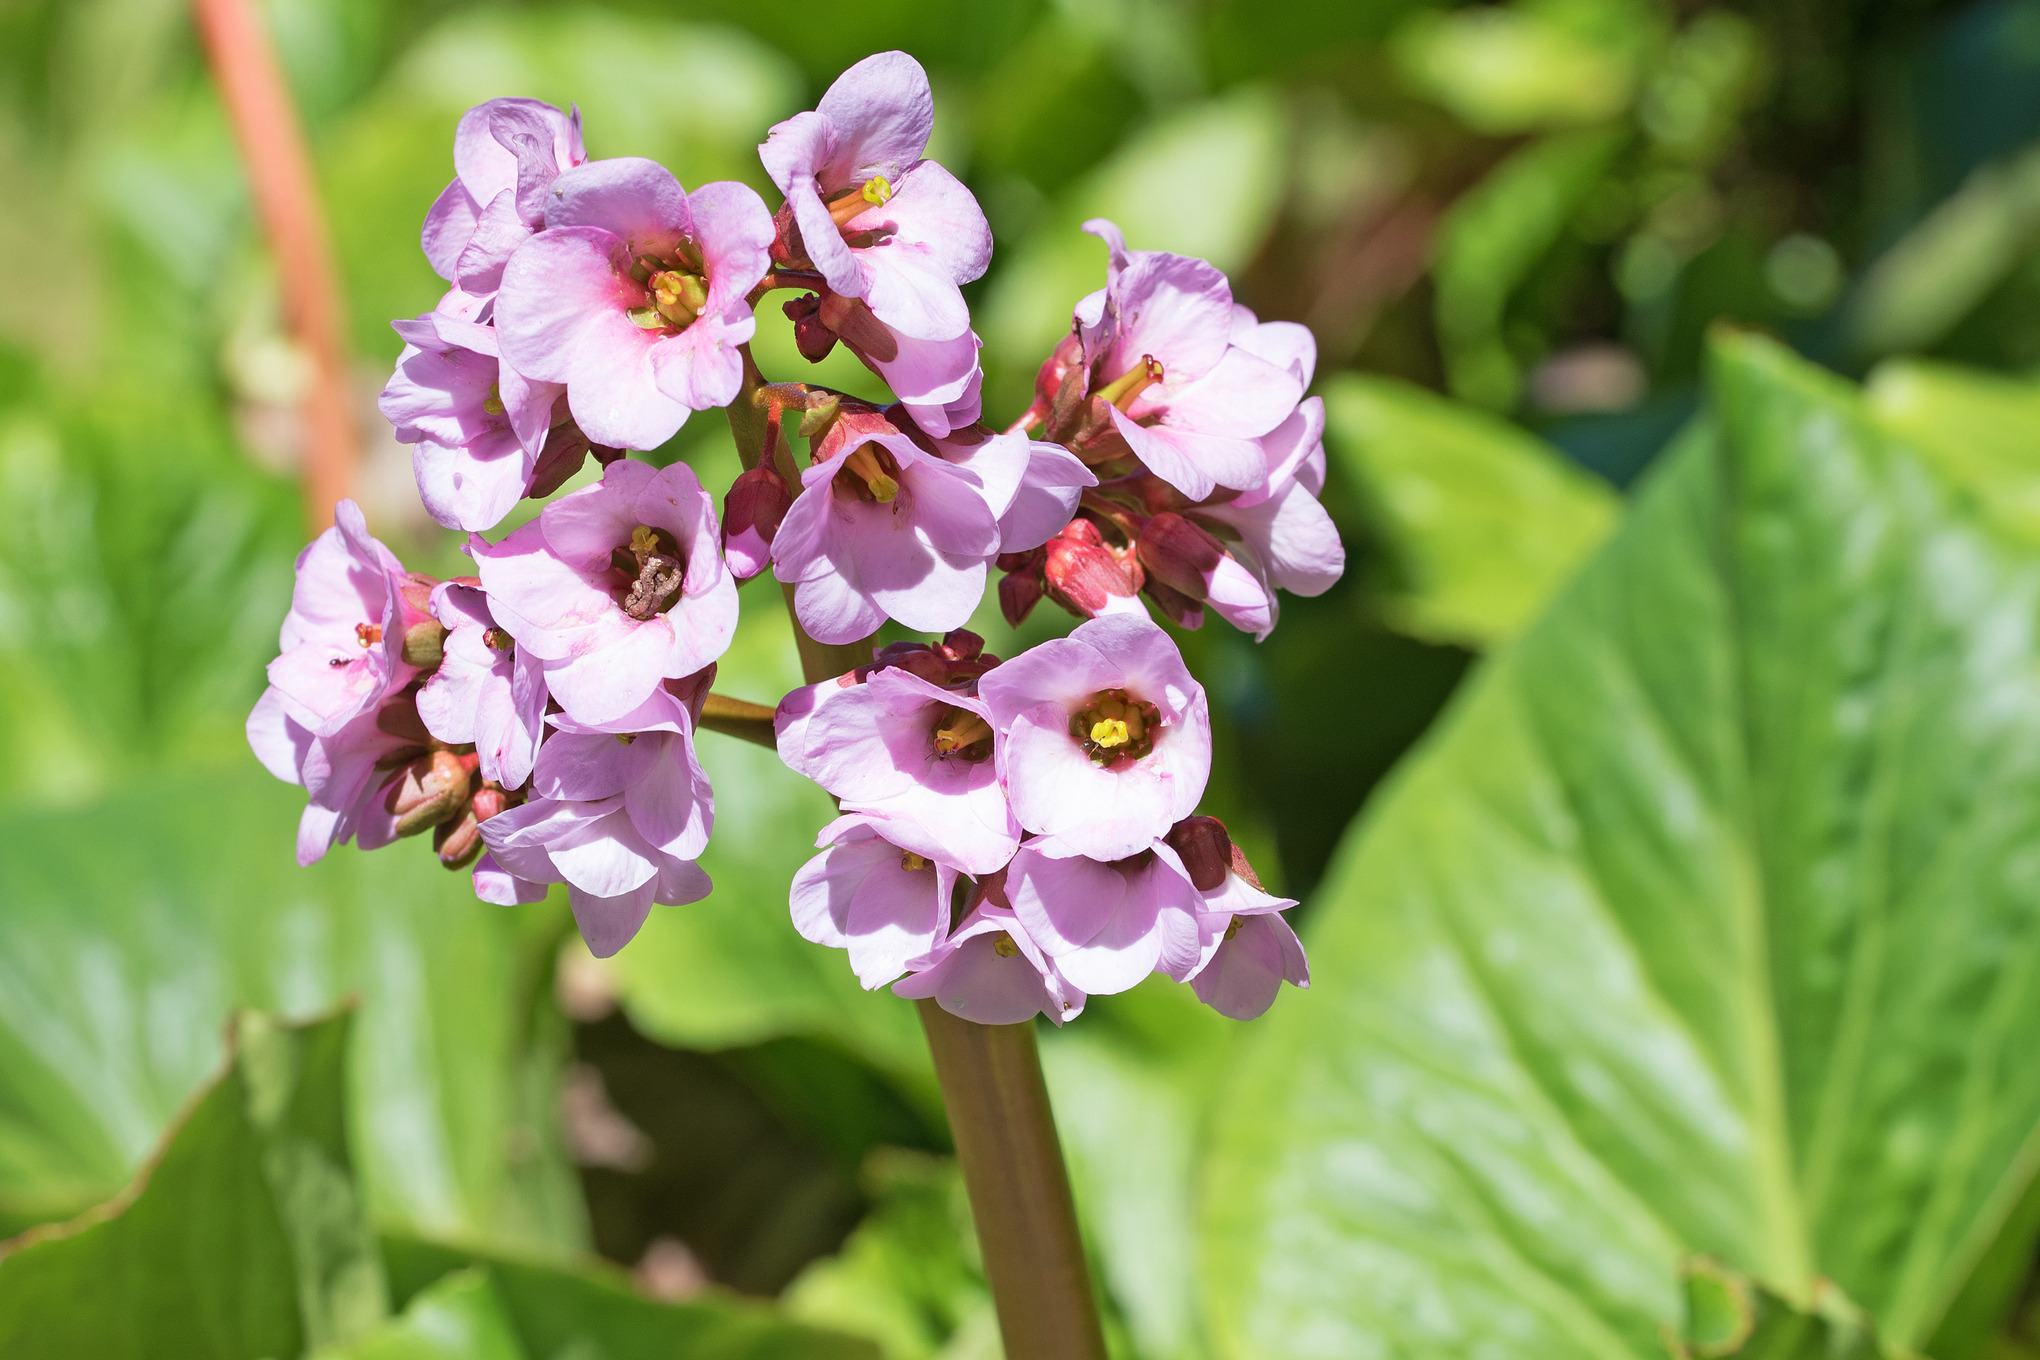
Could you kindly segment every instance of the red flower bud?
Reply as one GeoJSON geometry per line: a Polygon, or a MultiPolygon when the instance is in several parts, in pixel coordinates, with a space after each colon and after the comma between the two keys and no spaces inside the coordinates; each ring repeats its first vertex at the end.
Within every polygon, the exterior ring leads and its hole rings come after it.
{"type": "Polygon", "coordinates": [[[794,497],[785,479],[769,463],[762,463],[736,477],[725,498],[722,531],[726,559],[737,579],[747,579],[765,568],[769,560],[769,548],[794,497]]]}
{"type": "Polygon", "coordinates": [[[1163,839],[1177,852],[1196,887],[1201,891],[1210,892],[1222,886],[1235,854],[1235,847],[1223,823],[1216,818],[1205,816],[1192,816],[1176,823],[1163,839]]]}
{"type": "Polygon", "coordinates": [[[773,218],[774,236],[769,251],[771,261],[776,267],[804,269],[812,268],[794,213],[792,205],[789,201],[782,205],[773,218]]]}
{"type": "Polygon", "coordinates": [[[1080,338],[1073,332],[1062,339],[1037,373],[1033,410],[1045,417],[1048,438],[1058,441],[1070,437],[1083,413],[1086,378],[1080,338]]]}
{"type": "Polygon", "coordinates": [[[1205,529],[1172,511],[1156,515],[1142,528],[1138,542],[1138,557],[1152,580],[1158,580],[1190,599],[1200,601],[1207,599],[1209,575],[1227,554],[1224,546],[1205,529]]]}
{"type": "Polygon", "coordinates": [[[1044,549],[1036,548],[1025,552],[1000,554],[996,564],[1004,574],[999,584],[999,600],[1002,614],[1010,626],[1019,627],[1046,592],[1044,573],[1046,555],[1044,549]]]}
{"type": "Polygon", "coordinates": [[[818,315],[822,323],[863,355],[879,362],[891,362],[898,357],[898,342],[892,331],[877,319],[863,299],[847,298],[832,292],[822,296],[818,315]]]}
{"type": "Polygon", "coordinates": [[[1130,598],[1138,593],[1143,579],[1138,564],[1105,545],[1097,527],[1087,520],[1077,519],[1045,545],[1044,577],[1047,593],[1066,608],[1082,616],[1094,617],[1108,609],[1114,597],[1130,598]]]}
{"type": "Polygon", "coordinates": [[[812,363],[819,363],[833,350],[838,338],[821,319],[819,314],[821,302],[817,295],[810,293],[784,303],[781,310],[793,322],[796,345],[802,356],[812,363]]]}

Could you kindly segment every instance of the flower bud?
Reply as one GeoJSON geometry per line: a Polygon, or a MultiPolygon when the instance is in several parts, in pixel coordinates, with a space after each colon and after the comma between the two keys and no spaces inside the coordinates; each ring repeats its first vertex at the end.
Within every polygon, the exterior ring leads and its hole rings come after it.
{"type": "Polygon", "coordinates": [[[796,345],[802,356],[812,363],[820,363],[833,349],[839,337],[820,319],[821,300],[816,294],[808,293],[782,304],[782,311],[793,324],[796,345]]]}
{"type": "Polygon", "coordinates": [[[1046,594],[1073,612],[1090,618],[1113,609],[1115,599],[1130,600],[1138,593],[1143,579],[1138,564],[1107,546],[1094,523],[1080,517],[1045,544],[1044,574],[1046,594]]]}
{"type": "Polygon", "coordinates": [[[1071,436],[1083,412],[1086,381],[1081,338],[1073,331],[1061,340],[1036,375],[1034,409],[1045,417],[1047,437],[1058,442],[1071,436]]]}
{"type": "Polygon", "coordinates": [[[812,268],[791,203],[787,202],[780,207],[773,220],[774,238],[769,248],[770,258],[775,267],[805,269],[812,268]]]}
{"type": "Polygon", "coordinates": [[[1210,892],[1222,886],[1235,858],[1235,847],[1223,823],[1210,816],[1192,816],[1176,823],[1163,839],[1176,851],[1195,886],[1202,892],[1210,892]]]}
{"type": "Polygon", "coordinates": [[[515,800],[499,786],[485,783],[474,795],[471,804],[471,810],[477,823],[486,821],[514,804],[515,800]]]}
{"type": "Polygon", "coordinates": [[[401,594],[409,612],[414,616],[429,619],[434,617],[431,602],[432,591],[439,583],[438,579],[417,573],[407,573],[402,579],[401,594]]]}
{"type": "Polygon", "coordinates": [[[1244,630],[1263,636],[1274,624],[1273,604],[1265,584],[1230,554],[1224,544],[1200,524],[1174,512],[1164,511],[1147,520],[1139,534],[1137,553],[1148,573],[1148,596],[1186,628],[1201,624],[1202,606],[1207,603],[1223,617],[1244,630]]]}
{"type": "Polygon", "coordinates": [[[385,801],[386,810],[397,817],[396,835],[409,836],[452,818],[468,800],[472,773],[479,761],[475,754],[458,755],[443,749],[412,760],[398,778],[391,781],[385,801]]]}
{"type": "Polygon", "coordinates": [[[402,650],[402,658],[408,664],[427,670],[437,669],[442,659],[444,638],[447,630],[436,619],[428,618],[412,625],[405,633],[402,650]]]}
{"type": "Polygon", "coordinates": [[[832,292],[821,298],[818,315],[823,324],[864,356],[882,363],[888,363],[898,359],[898,342],[893,332],[876,318],[865,301],[857,298],[847,298],[832,292]]]}
{"type": "Polygon", "coordinates": [[[741,581],[764,570],[770,559],[770,546],[794,496],[783,477],[769,463],[762,463],[737,476],[725,498],[722,530],[725,557],[733,574],[741,581]]]}
{"type": "Polygon", "coordinates": [[[433,842],[435,851],[443,867],[453,870],[462,869],[478,857],[483,845],[479,830],[479,820],[471,807],[455,819],[442,823],[434,829],[433,842]]]}
{"type": "Polygon", "coordinates": [[[1151,518],[1140,532],[1137,549],[1140,560],[1152,579],[1158,580],[1192,599],[1201,601],[1207,597],[1210,577],[1226,554],[1223,545],[1205,529],[1178,514],[1166,512],[1151,518]]]}
{"type": "Polygon", "coordinates": [[[1044,572],[1046,556],[1044,548],[1036,548],[1025,552],[1001,554],[996,563],[1005,574],[1000,581],[998,591],[1001,613],[1010,626],[1019,627],[1046,592],[1044,572]]]}

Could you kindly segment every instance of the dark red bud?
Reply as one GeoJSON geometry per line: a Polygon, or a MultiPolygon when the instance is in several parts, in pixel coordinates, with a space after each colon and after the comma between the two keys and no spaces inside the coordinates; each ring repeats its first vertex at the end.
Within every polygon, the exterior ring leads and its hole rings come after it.
{"type": "Polygon", "coordinates": [[[769,249],[771,261],[778,268],[812,269],[812,263],[808,258],[792,205],[789,201],[781,207],[773,218],[774,238],[769,249]]]}
{"type": "Polygon", "coordinates": [[[1141,530],[1137,548],[1139,559],[1153,580],[1158,580],[1190,599],[1200,601],[1207,598],[1209,575],[1227,555],[1224,546],[1205,529],[1178,514],[1165,512],[1152,517],[1141,530]]]}
{"type": "Polygon", "coordinates": [[[527,496],[537,498],[549,496],[581,469],[592,446],[590,442],[575,423],[570,420],[552,428],[536,462],[527,496]]]}
{"type": "Polygon", "coordinates": [[[730,566],[742,578],[756,574],[766,564],[760,546],[769,547],[795,496],[786,481],[771,464],[763,462],[737,476],[725,498],[722,532],[726,553],[736,541],[736,550],[730,554],[730,566]],[[754,534],[756,541],[745,541],[754,534]]]}
{"type": "Polygon", "coordinates": [[[1113,597],[1131,597],[1139,591],[1141,580],[1132,564],[1104,545],[1095,527],[1080,519],[1045,545],[1044,574],[1047,592],[1065,607],[1083,615],[1094,617],[1107,609],[1113,597]]]}
{"type": "Polygon", "coordinates": [[[1170,620],[1186,630],[1194,631],[1201,628],[1205,611],[1202,603],[1179,592],[1160,580],[1149,578],[1144,585],[1144,590],[1153,604],[1170,620]]]}
{"type": "Polygon", "coordinates": [[[935,650],[949,661],[958,662],[974,661],[982,655],[985,641],[978,635],[965,628],[957,628],[946,634],[935,650]]]}
{"type": "Polygon", "coordinates": [[[811,293],[782,304],[782,310],[793,323],[796,345],[801,355],[813,364],[824,360],[836,345],[838,337],[819,317],[820,299],[811,293]]]}
{"type": "Polygon", "coordinates": [[[1046,554],[1041,547],[1026,552],[1001,554],[996,563],[1005,574],[1000,581],[998,590],[1001,613],[1010,626],[1017,627],[1025,620],[1046,592],[1044,573],[1046,554]]]}
{"type": "Polygon", "coordinates": [[[865,356],[879,362],[890,362],[898,357],[898,342],[892,331],[877,319],[862,299],[847,298],[832,292],[821,297],[819,316],[822,323],[865,356]]]}
{"type": "Polygon", "coordinates": [[[1210,816],[1193,816],[1178,822],[1163,839],[1177,852],[1196,887],[1202,892],[1210,892],[1223,885],[1235,853],[1234,844],[1222,822],[1210,816]]]}
{"type": "Polygon", "coordinates": [[[1083,414],[1086,374],[1080,337],[1073,331],[1062,339],[1038,372],[1035,387],[1035,408],[1044,414],[1048,438],[1058,441],[1070,437],[1083,414]]]}
{"type": "Polygon", "coordinates": [[[1234,842],[1231,847],[1230,866],[1233,872],[1258,891],[1265,891],[1261,881],[1238,844],[1234,842]]]}

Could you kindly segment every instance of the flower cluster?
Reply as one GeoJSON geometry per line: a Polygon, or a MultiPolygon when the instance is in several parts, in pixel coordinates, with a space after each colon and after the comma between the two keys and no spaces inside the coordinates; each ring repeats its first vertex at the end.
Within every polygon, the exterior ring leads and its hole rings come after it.
{"type": "Polygon", "coordinates": [[[1229,1015],[1249,1019],[1267,1009],[1282,981],[1307,984],[1302,950],[1278,911],[1295,903],[1267,895],[1218,820],[1193,815],[1209,774],[1211,743],[1207,699],[1167,634],[1146,618],[1127,615],[1092,620],[1005,663],[983,653],[981,639],[958,629],[933,648],[901,643],[880,651],[871,665],[787,695],[775,721],[781,759],[835,795],[844,814],[821,833],[821,851],[793,879],[794,924],[811,941],[844,948],[864,985],[937,1000],[955,1014],[984,1023],[1013,1023],[1042,1013],[1059,1022],[1079,1013],[1088,995],[1124,991],[1155,971],[1195,984],[1203,999],[1229,1015]]]}
{"type": "Polygon", "coordinates": [[[861,61],[759,146],[779,207],[734,181],[687,188],[643,158],[589,159],[577,113],[514,97],[470,109],[455,131],[454,178],[426,216],[421,244],[448,288],[429,312],[393,324],[405,345],[381,400],[435,521],[462,532],[474,574],[438,581],[406,571],[349,501],[299,559],[296,591],[248,738],[266,767],[307,790],[297,855],[306,864],[350,838],[366,849],[430,829],[438,856],[492,903],[533,902],[562,882],[584,938],[603,956],[628,943],[655,904],[699,900],[714,797],[694,747],[716,669],[738,622],[737,583],[771,568],[806,635],[826,645],[863,643],[888,621],[944,640],[877,648],[869,665],[785,696],[770,735],[785,762],[836,795],[842,811],[792,885],[794,924],[808,938],[845,949],[859,978],[990,1024],[1077,1014],[1086,999],[1164,972],[1228,1015],[1250,1017],[1307,976],[1300,945],[1219,822],[1196,815],[1211,757],[1206,697],[1148,608],[1193,629],[1207,608],[1261,638],[1276,624],[1275,591],[1322,592],[1343,570],[1342,547],[1316,497],[1324,477],[1321,404],[1305,397],[1316,353],[1301,326],[1257,321],[1206,262],[1128,247],[1111,223],[1089,223],[1110,250],[1105,287],[1076,305],[1071,333],[1042,366],[1031,408],[1002,432],[982,421],[979,342],[961,289],[988,268],[992,234],[971,191],[926,154],[934,117],[926,73],[895,51],[861,61]],[[870,403],[803,382],[766,383],[748,356],[757,305],[780,289],[800,353],[816,363],[841,343],[886,384],[894,400],[870,403]],[[693,412],[729,406],[747,464],[718,505],[687,464],[632,458],[668,442],[693,412]],[[1003,664],[966,630],[997,565],[1003,612],[1016,623],[1045,595],[1086,621],[1003,664]],[[512,532],[501,526],[524,499],[547,503],[512,532]],[[600,476],[563,495],[594,457],[600,476]]]}

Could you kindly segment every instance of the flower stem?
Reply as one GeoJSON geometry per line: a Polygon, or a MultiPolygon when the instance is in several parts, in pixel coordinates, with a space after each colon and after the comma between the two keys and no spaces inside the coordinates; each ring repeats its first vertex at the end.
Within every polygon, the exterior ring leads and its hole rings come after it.
{"type": "MultiPolygon", "coordinates": [[[[1000,1325],[1006,1360],[1106,1360],[1102,1328],[1039,1057],[1033,1023],[987,1026],[964,1020],[925,1000],[918,1003],[954,1140],[1000,1325]]],[[[821,644],[804,633],[793,610],[794,587],[783,587],[806,679],[810,684],[837,676],[871,660],[871,638],[849,644],[821,644]]],[[[744,467],[754,466],[765,452],[768,420],[756,398],[765,385],[745,346],[744,388],[727,410],[744,467]]],[[[785,432],[775,430],[776,455],[783,475],[798,486],[785,432]]]]}
{"type": "Polygon", "coordinates": [[[303,397],[305,510],[315,532],[332,524],[336,501],[351,494],[358,451],[345,346],[341,296],[306,142],[286,83],[254,0],[193,0],[194,17],[240,150],[273,263],[287,323],[312,369],[303,397]]]}
{"type": "Polygon", "coordinates": [[[705,698],[700,723],[702,728],[775,749],[774,708],[712,692],[705,698]]]}

